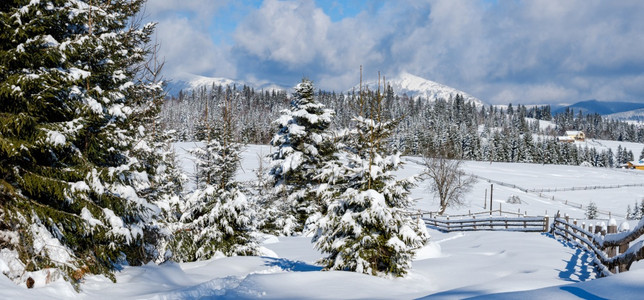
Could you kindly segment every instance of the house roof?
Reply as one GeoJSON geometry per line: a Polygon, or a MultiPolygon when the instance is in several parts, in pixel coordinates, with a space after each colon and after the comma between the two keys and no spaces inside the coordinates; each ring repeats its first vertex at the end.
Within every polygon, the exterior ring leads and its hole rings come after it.
{"type": "Polygon", "coordinates": [[[582,134],[584,133],[581,131],[566,131],[566,135],[577,135],[581,133],[582,134]]]}
{"type": "Polygon", "coordinates": [[[632,161],[629,161],[628,163],[634,166],[644,166],[644,160],[636,160],[632,161]]]}

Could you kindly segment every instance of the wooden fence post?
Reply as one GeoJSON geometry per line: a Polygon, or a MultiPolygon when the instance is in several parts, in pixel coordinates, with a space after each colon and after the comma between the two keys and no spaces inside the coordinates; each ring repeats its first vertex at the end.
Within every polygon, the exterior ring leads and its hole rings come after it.
{"type": "MultiPolygon", "coordinates": [[[[629,243],[623,243],[619,245],[618,254],[622,254],[626,252],[627,251],[629,247],[629,243]]],[[[621,232],[629,231],[630,230],[628,225],[629,224],[625,222],[617,229],[621,232]],[[626,225],[628,226],[623,226],[626,225]]],[[[628,264],[621,264],[617,267],[620,273],[628,271],[628,264]]]]}
{"type": "MultiPolygon", "coordinates": [[[[619,246],[619,254],[625,253],[628,249],[629,248],[629,244],[628,243],[624,243],[619,246]]],[[[626,264],[620,264],[619,267],[619,273],[628,271],[628,265],[626,264]]]]}
{"type": "Polygon", "coordinates": [[[559,223],[560,213],[558,210],[554,217],[553,222],[553,224],[551,228],[551,234],[555,235],[556,234],[555,229],[559,223]]]}
{"type": "Polygon", "coordinates": [[[544,218],[544,225],[543,232],[548,232],[549,222],[549,216],[546,215],[544,218]]]}
{"type": "Polygon", "coordinates": [[[566,214],[564,218],[565,220],[565,230],[566,230],[564,234],[565,238],[568,239],[568,235],[569,225],[568,226],[569,220],[569,216],[566,214]]]}
{"type": "Polygon", "coordinates": [[[475,231],[477,229],[476,220],[476,215],[474,215],[472,216],[473,220],[473,227],[475,231]]]}
{"type": "MultiPolygon", "coordinates": [[[[577,219],[575,219],[571,221],[573,222],[571,223],[575,224],[575,228],[572,229],[572,233],[573,231],[576,235],[577,231],[577,219]]],[[[573,240],[577,241],[577,238],[575,237],[573,237],[573,240]]]]}
{"type": "Polygon", "coordinates": [[[449,221],[450,219],[448,214],[446,221],[448,222],[446,222],[447,228],[447,232],[450,232],[450,223],[449,221]]]}
{"type": "MultiPolygon", "coordinates": [[[[607,232],[608,234],[612,234],[617,233],[617,225],[615,220],[614,219],[610,219],[609,221],[609,225],[607,227],[607,232]]],[[[615,257],[617,253],[617,247],[609,247],[606,252],[609,258],[615,257]]],[[[613,273],[617,273],[615,272],[617,271],[615,267],[613,267],[609,270],[613,273]]]]}

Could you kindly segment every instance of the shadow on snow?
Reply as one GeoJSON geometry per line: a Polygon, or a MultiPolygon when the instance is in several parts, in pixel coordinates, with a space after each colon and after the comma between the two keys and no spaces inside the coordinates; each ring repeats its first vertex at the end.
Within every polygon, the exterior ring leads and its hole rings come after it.
{"type": "Polygon", "coordinates": [[[286,271],[300,272],[304,272],[321,271],[323,268],[319,266],[312,265],[301,261],[294,261],[282,258],[262,257],[265,261],[265,266],[276,266],[286,271]]]}

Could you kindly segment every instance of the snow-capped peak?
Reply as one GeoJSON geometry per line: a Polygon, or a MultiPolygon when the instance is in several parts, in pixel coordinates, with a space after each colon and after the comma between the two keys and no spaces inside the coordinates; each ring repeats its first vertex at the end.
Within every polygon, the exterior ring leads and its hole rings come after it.
{"type": "MultiPolygon", "coordinates": [[[[403,71],[400,75],[394,78],[386,78],[386,84],[391,86],[394,92],[399,95],[406,94],[411,97],[419,97],[427,99],[431,101],[441,98],[446,99],[452,98],[459,94],[463,96],[466,101],[474,103],[478,107],[485,105],[481,100],[464,92],[442,84],[429,80],[423,78],[403,71]]],[[[366,85],[371,88],[377,87],[378,82],[367,82],[366,85]]]]}
{"type": "Polygon", "coordinates": [[[228,85],[232,86],[240,83],[230,79],[218,77],[208,77],[196,75],[194,78],[187,82],[187,85],[192,89],[197,89],[203,87],[209,87],[213,85],[218,86],[228,86],[228,85]]]}
{"type": "Polygon", "coordinates": [[[177,95],[181,91],[197,90],[203,88],[209,89],[213,86],[232,86],[236,85],[238,88],[245,85],[259,90],[270,91],[284,91],[289,89],[272,83],[256,84],[220,77],[208,77],[191,74],[182,74],[182,80],[170,81],[166,89],[171,95],[177,95]]]}

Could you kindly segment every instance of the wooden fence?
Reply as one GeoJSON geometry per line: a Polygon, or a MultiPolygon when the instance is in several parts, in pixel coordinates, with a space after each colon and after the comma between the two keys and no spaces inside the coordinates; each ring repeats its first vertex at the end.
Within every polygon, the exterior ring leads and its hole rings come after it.
{"type": "Polygon", "coordinates": [[[553,221],[551,228],[551,232],[554,236],[558,236],[591,254],[593,261],[598,268],[601,275],[606,276],[615,273],[628,271],[633,263],[644,258],[644,241],[639,239],[644,233],[644,220],[639,223],[633,230],[627,230],[618,233],[616,223],[613,219],[605,229],[599,225],[586,227],[585,225],[579,226],[576,220],[571,223],[568,216],[562,217],[557,214],[553,221]]]}
{"type": "Polygon", "coordinates": [[[432,214],[428,216],[423,215],[423,221],[430,227],[444,232],[461,231],[510,231],[533,232],[547,232],[549,229],[549,217],[535,216],[523,216],[514,212],[505,212],[498,210],[499,214],[518,215],[513,217],[503,216],[489,216],[490,211],[465,215],[451,216],[435,216],[432,214]]]}

